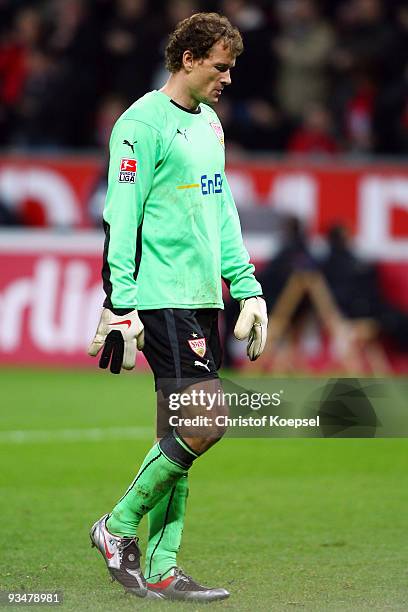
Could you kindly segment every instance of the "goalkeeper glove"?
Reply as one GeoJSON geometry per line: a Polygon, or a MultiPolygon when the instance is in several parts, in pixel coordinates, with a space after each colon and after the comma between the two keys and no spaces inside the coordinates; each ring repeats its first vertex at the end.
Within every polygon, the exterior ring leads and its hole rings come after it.
{"type": "Polygon", "coordinates": [[[266,305],[265,301],[262,297],[258,296],[244,299],[240,301],[240,313],[234,331],[235,337],[239,340],[243,340],[248,338],[247,353],[248,357],[252,361],[256,360],[261,354],[265,347],[267,335],[267,326],[268,322],[266,305]]]}
{"type": "Polygon", "coordinates": [[[120,374],[121,367],[125,369],[130,370],[134,368],[136,359],[136,349],[142,350],[144,343],[144,328],[136,310],[132,310],[126,314],[122,315],[118,315],[105,307],[102,312],[98,327],[94,338],[88,350],[89,356],[96,356],[100,351],[103,348],[99,363],[100,368],[106,369],[110,363],[110,371],[115,374],[120,374]]]}

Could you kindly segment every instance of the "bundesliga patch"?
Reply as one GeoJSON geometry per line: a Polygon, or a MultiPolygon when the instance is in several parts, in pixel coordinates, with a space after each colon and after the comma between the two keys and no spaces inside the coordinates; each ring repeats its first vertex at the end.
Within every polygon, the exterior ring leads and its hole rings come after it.
{"type": "Polygon", "coordinates": [[[134,183],[137,171],[137,160],[133,159],[126,158],[122,158],[120,164],[120,170],[118,178],[119,182],[130,183],[134,183]]]}
{"type": "Polygon", "coordinates": [[[206,351],[206,339],[204,338],[197,338],[199,339],[188,340],[189,345],[192,351],[198,355],[198,356],[202,357],[205,355],[206,351]]]}
{"type": "Polygon", "coordinates": [[[223,147],[224,147],[224,133],[221,124],[213,122],[210,123],[210,124],[214,131],[218,139],[223,147]]]}

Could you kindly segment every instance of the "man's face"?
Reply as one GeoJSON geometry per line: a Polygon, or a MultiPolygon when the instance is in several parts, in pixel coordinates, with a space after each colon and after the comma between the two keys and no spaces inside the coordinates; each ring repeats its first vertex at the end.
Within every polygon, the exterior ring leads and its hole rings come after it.
{"type": "Polygon", "coordinates": [[[218,41],[212,48],[208,57],[200,60],[193,60],[193,64],[192,69],[189,75],[189,84],[190,94],[197,103],[203,102],[210,105],[217,103],[224,87],[231,83],[230,70],[235,64],[235,58],[231,53],[229,46],[225,46],[223,41],[218,41]]]}

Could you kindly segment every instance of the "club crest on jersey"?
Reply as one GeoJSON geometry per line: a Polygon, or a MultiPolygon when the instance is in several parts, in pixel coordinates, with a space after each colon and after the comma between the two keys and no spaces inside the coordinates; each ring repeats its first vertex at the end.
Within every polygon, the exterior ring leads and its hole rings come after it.
{"type": "Polygon", "coordinates": [[[120,164],[120,169],[118,178],[119,182],[128,183],[134,183],[137,171],[137,160],[133,159],[126,158],[122,158],[120,164]]]}
{"type": "Polygon", "coordinates": [[[218,123],[212,122],[210,124],[216,135],[219,141],[224,148],[224,134],[222,126],[218,123]]]}
{"type": "Polygon", "coordinates": [[[188,343],[192,351],[200,357],[204,356],[206,352],[206,339],[204,338],[198,338],[196,339],[188,340],[188,343]]]}

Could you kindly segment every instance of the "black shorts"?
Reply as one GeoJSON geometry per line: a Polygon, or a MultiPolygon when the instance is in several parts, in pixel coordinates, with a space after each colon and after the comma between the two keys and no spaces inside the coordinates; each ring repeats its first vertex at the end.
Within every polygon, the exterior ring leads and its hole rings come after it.
{"type": "Polygon", "coordinates": [[[162,390],[165,395],[199,381],[217,378],[222,359],[222,352],[218,327],[218,309],[172,309],[139,310],[138,312],[145,329],[145,344],[143,352],[153,372],[156,390],[162,390]]]}

